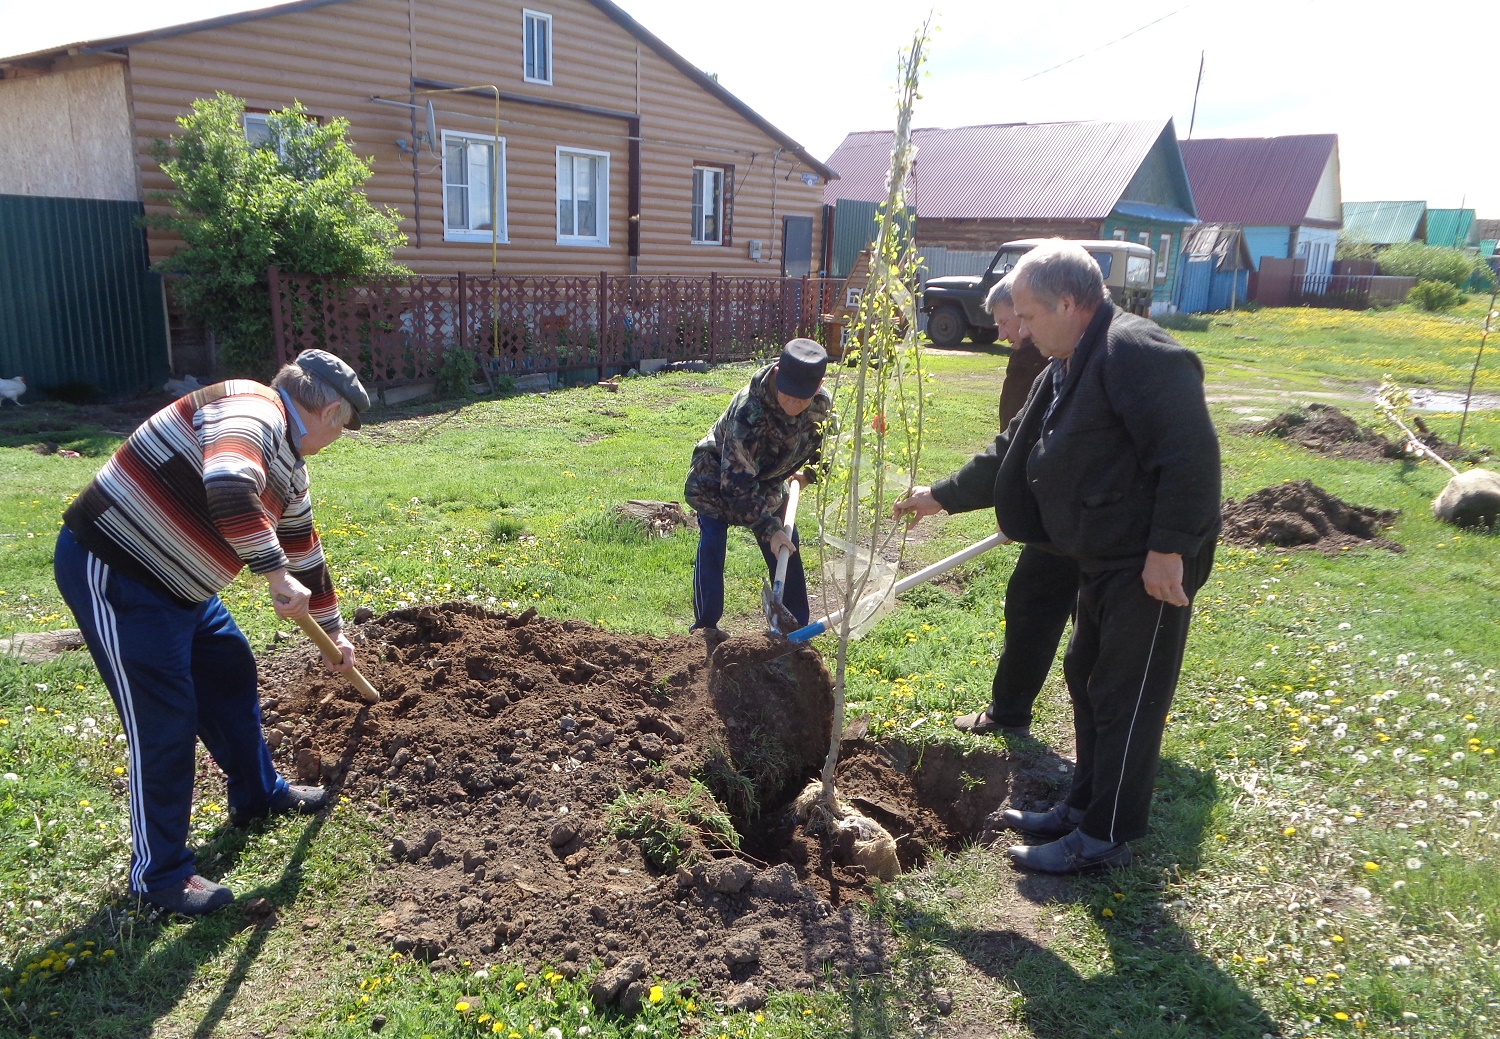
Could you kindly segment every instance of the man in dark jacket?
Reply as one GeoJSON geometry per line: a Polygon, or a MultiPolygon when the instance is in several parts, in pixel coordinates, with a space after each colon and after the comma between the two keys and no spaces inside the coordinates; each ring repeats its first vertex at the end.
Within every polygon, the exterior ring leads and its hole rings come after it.
{"type": "MultiPolygon", "coordinates": [[[[1077,597],[1078,563],[1043,544],[1023,545],[1006,588],[1003,614],[1005,634],[992,685],[991,705],[982,711],[954,718],[955,728],[974,733],[997,733],[1016,738],[1029,738],[1033,704],[1042,689],[1077,597]]],[[[1036,378],[1049,363],[1029,338],[1021,336],[1009,279],[992,286],[985,305],[995,317],[1000,337],[1012,345],[1014,351],[1008,362],[1000,396],[1000,428],[1005,431],[1022,407],[1036,378]]]]}
{"type": "Polygon", "coordinates": [[[1144,836],[1165,721],[1179,673],[1191,616],[1191,599],[1211,569],[1219,523],[1220,477],[1218,443],[1204,398],[1202,362],[1153,323],[1118,310],[1108,301],[1098,268],[1083,249],[1061,241],[1044,244],[1023,257],[1009,277],[1021,329],[1051,361],[1047,376],[1038,378],[1019,417],[992,447],[931,488],[916,488],[895,509],[915,519],[941,511],[958,512],[993,506],[1001,531],[1023,543],[1046,543],[1078,562],[1081,574],[1074,631],[1065,655],[1064,670],[1075,715],[1077,766],[1068,797],[1046,813],[1006,811],[1005,822],[1024,833],[1056,839],[1045,845],[1010,848],[1011,860],[1022,869],[1068,874],[1129,864],[1129,841],[1144,836]]]}
{"type": "Polygon", "coordinates": [[[695,447],[684,491],[686,501],[697,511],[700,537],[694,572],[694,629],[717,635],[724,604],[723,576],[729,525],[750,528],[772,574],[781,548],[791,549],[782,601],[801,626],[808,623],[810,610],[796,532],[789,539],[784,531],[782,513],[787,500],[787,480],[796,479],[803,487],[812,480],[812,470],[803,468],[820,457],[824,424],[832,412],[832,399],[821,387],[828,357],[821,344],[801,338],[787,342],[777,362],[761,368],[732,400],[710,431],[695,447]]]}

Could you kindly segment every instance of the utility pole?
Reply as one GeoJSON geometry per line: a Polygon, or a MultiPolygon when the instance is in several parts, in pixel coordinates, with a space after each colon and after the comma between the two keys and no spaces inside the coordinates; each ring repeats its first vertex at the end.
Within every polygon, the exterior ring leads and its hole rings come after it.
{"type": "Polygon", "coordinates": [[[1200,65],[1197,76],[1190,119],[1190,125],[1187,138],[1192,139],[1196,116],[1196,111],[1205,63],[1206,51],[1200,50],[1200,65]]]}

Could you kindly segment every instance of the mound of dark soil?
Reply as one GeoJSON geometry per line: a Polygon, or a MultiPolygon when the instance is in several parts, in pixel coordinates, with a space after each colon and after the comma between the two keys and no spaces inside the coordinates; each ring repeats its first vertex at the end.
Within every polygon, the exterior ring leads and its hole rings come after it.
{"type": "MultiPolygon", "coordinates": [[[[493,614],[463,603],[396,611],[354,629],[362,669],[384,696],[367,708],[339,678],[323,671],[310,650],[278,654],[261,669],[267,731],[284,771],[331,784],[388,833],[387,850],[374,865],[377,898],[390,907],[379,919],[380,935],[396,949],[441,964],[465,959],[548,964],[568,974],[601,960],[609,979],[595,998],[630,1007],[647,976],[697,979],[716,995],[749,1005],[768,990],[810,986],[828,969],[841,973],[878,971],[886,959],[888,936],[851,902],[867,896],[869,878],[831,846],[792,827],[783,808],[820,768],[831,737],[831,683],[818,655],[806,648],[768,662],[750,658],[710,669],[703,640],[692,635],[660,639],[607,633],[578,622],[493,614]],[[657,816],[686,825],[678,868],[652,866],[639,841],[613,835],[609,806],[622,795],[650,799],[657,816]],[[719,806],[732,817],[741,849],[696,814],[682,805],[719,806]]],[[[845,743],[837,782],[840,795],[897,835],[904,865],[917,866],[932,847],[955,847],[975,837],[1021,778],[1033,795],[1056,778],[1040,770],[1017,778],[1005,753],[970,756],[855,741],[845,743]]]]}
{"type": "MultiPolygon", "coordinates": [[[[1265,424],[1251,428],[1252,432],[1271,435],[1294,441],[1304,447],[1325,455],[1371,461],[1407,457],[1402,440],[1392,440],[1368,427],[1362,427],[1335,406],[1313,403],[1301,408],[1285,412],[1265,424]]],[[[1411,422],[1421,442],[1447,460],[1469,457],[1471,451],[1448,443],[1427,428],[1420,416],[1413,416],[1411,422]]]]}
{"type": "Polygon", "coordinates": [[[1305,479],[1264,488],[1249,495],[1239,502],[1230,499],[1224,504],[1222,538],[1227,543],[1254,547],[1267,546],[1289,549],[1313,548],[1331,556],[1351,547],[1370,546],[1400,552],[1404,550],[1400,544],[1381,536],[1379,532],[1393,523],[1398,513],[1390,510],[1379,510],[1348,504],[1305,479]]]}

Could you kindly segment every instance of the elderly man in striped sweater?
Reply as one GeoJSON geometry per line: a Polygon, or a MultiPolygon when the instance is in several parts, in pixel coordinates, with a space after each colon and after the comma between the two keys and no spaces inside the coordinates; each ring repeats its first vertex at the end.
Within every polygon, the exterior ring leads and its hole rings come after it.
{"type": "Polygon", "coordinates": [[[127,744],[132,844],[129,889],[157,907],[192,916],[211,912],[234,900],[230,889],[198,875],[187,841],[194,776],[195,741],[200,738],[226,777],[230,822],[238,826],[272,813],[317,811],[327,800],[323,787],[290,786],[274,767],[261,727],[255,660],[249,645],[218,596],[244,567],[265,578],[279,618],[314,617],[343,651],[337,671],[353,667],[354,649],[342,635],[339,608],[312,518],[305,458],[334,442],[345,428],[357,428],[370,399],[352,369],[331,354],[311,349],[280,370],[270,386],[234,379],[197,390],[156,413],[133,433],[65,512],[54,556],[55,581],[76,618],[122,720],[127,744]]]}

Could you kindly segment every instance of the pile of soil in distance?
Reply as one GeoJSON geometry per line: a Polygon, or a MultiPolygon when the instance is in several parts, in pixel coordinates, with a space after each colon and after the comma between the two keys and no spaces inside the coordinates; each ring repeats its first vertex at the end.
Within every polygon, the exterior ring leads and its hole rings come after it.
{"type": "MultiPolygon", "coordinates": [[[[619,636],[579,622],[491,613],[465,603],[397,610],[353,629],[362,669],[384,698],[367,707],[305,647],[278,653],[261,666],[267,737],[284,772],[335,787],[386,833],[386,850],[374,865],[375,898],[390,908],[376,920],[382,940],[439,968],[464,960],[549,965],[569,975],[598,964],[595,1001],[632,1008],[650,978],[695,979],[712,995],[740,1008],[758,1005],[768,990],[813,986],[827,969],[845,975],[883,969],[890,937],[854,903],[869,895],[869,878],[833,845],[792,825],[783,808],[820,768],[830,740],[833,689],[818,653],[806,648],[765,663],[751,654],[711,668],[702,638],[619,636]],[[653,869],[636,841],[612,836],[608,808],[622,793],[684,795],[700,780],[733,815],[743,843],[736,854],[704,831],[686,849],[692,861],[673,870],[653,869]]],[[[954,848],[985,833],[988,818],[1014,794],[1043,795],[1056,780],[1040,761],[1023,773],[1003,751],[965,756],[937,745],[919,749],[853,740],[843,746],[837,784],[841,797],[897,835],[905,867],[919,865],[930,847],[954,848]]]]}
{"type": "Polygon", "coordinates": [[[1222,539],[1227,543],[1253,547],[1270,546],[1287,549],[1312,548],[1333,556],[1346,548],[1366,546],[1383,548],[1398,552],[1405,551],[1400,544],[1381,536],[1378,532],[1393,523],[1398,513],[1390,510],[1379,510],[1347,504],[1306,479],[1263,488],[1248,495],[1242,501],[1226,500],[1223,511],[1222,539]]]}
{"type": "MultiPolygon", "coordinates": [[[[1407,457],[1404,442],[1392,440],[1368,427],[1362,427],[1335,406],[1313,403],[1299,409],[1285,412],[1265,424],[1253,427],[1251,431],[1291,440],[1310,450],[1329,456],[1374,461],[1407,457]]],[[[1413,416],[1412,423],[1422,443],[1447,460],[1466,459],[1472,452],[1448,443],[1428,429],[1420,416],[1413,416]]]]}

